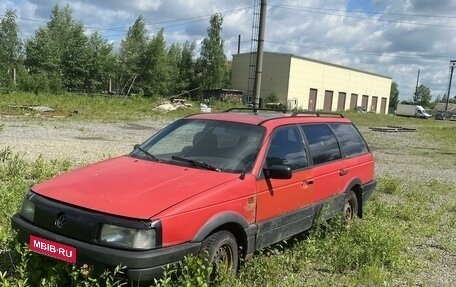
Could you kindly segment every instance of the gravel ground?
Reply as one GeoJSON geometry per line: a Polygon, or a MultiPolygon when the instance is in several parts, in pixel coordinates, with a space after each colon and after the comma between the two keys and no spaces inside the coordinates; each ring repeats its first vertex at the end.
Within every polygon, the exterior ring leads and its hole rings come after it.
{"type": "Polygon", "coordinates": [[[133,149],[133,145],[142,142],[167,124],[163,122],[148,121],[129,123],[110,123],[69,121],[58,119],[47,118],[42,120],[36,119],[24,119],[13,117],[2,117],[0,123],[4,124],[3,132],[0,133],[0,147],[10,147],[13,152],[19,154],[24,158],[28,160],[34,160],[40,155],[46,159],[68,160],[74,165],[81,165],[107,158],[128,153],[133,149]]]}
{"type": "Polygon", "coordinates": [[[362,126],[360,129],[373,151],[376,162],[376,175],[389,175],[403,177],[409,179],[421,179],[426,178],[456,183],[456,149],[452,146],[444,146],[438,141],[431,141],[423,138],[419,132],[395,132],[397,133],[374,132],[362,126]]]}
{"type": "MultiPolygon", "coordinates": [[[[456,184],[456,151],[453,146],[444,146],[438,141],[425,140],[419,132],[393,133],[374,132],[366,128],[360,128],[373,151],[376,162],[376,176],[392,176],[407,179],[409,183],[415,179],[421,182],[425,179],[456,184]]],[[[456,232],[450,225],[449,238],[440,238],[441,235],[420,239],[425,241],[420,244],[407,246],[407,251],[417,256],[423,265],[415,278],[416,286],[443,286],[448,287],[456,286],[456,232]],[[442,247],[448,239],[450,248],[442,247]]],[[[449,198],[440,195],[435,203],[436,209],[444,203],[453,202],[453,206],[456,206],[456,196],[449,198]]],[[[445,217],[441,219],[443,226],[451,220],[445,217]]],[[[407,239],[411,241],[414,235],[412,234],[407,239]]],[[[410,190],[414,188],[412,183],[410,190]]]]}
{"type": "MultiPolygon", "coordinates": [[[[168,123],[164,121],[158,122],[153,120],[124,123],[110,123],[69,121],[64,119],[46,118],[42,119],[10,117],[0,116],[0,126],[3,125],[3,129],[0,133],[0,149],[7,147],[27,160],[34,160],[39,156],[51,160],[68,160],[74,166],[90,163],[110,157],[129,153],[134,145],[143,141],[168,123]]],[[[377,176],[391,175],[411,179],[415,178],[423,180],[423,176],[456,184],[456,151],[450,147],[443,147],[437,142],[424,141],[418,133],[389,133],[373,132],[365,127],[360,127],[361,131],[365,136],[373,151],[376,159],[376,170],[377,176]],[[419,154],[432,152],[432,156],[427,156],[425,162],[419,154]]],[[[419,246],[411,247],[412,252],[419,254],[428,252],[432,252],[438,258],[424,262],[427,271],[420,273],[416,279],[417,286],[456,286],[456,255],[454,251],[456,232],[450,243],[454,252],[439,248],[438,239],[433,238],[419,246]]]]}

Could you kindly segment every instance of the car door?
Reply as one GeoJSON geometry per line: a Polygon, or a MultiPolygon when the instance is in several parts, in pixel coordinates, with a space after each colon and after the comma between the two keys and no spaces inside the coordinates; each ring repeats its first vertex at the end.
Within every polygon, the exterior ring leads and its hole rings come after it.
{"type": "Polygon", "coordinates": [[[327,124],[309,124],[301,126],[308,144],[310,159],[312,163],[313,177],[313,188],[310,193],[311,200],[316,206],[317,210],[322,210],[325,218],[329,218],[340,211],[344,199],[343,196],[342,183],[347,175],[348,171],[345,166],[339,145],[332,131],[327,124]]]}
{"type": "Polygon", "coordinates": [[[292,177],[288,179],[281,179],[265,178],[263,172],[257,182],[257,214],[256,218],[258,227],[257,249],[279,241],[305,230],[311,226],[313,215],[312,210],[305,209],[311,202],[310,194],[313,187],[309,181],[312,177],[312,172],[308,167],[308,158],[301,132],[297,125],[291,125],[278,128],[272,134],[270,138],[268,150],[264,162],[264,170],[273,166],[287,166],[291,168],[292,172],[292,177]]]}

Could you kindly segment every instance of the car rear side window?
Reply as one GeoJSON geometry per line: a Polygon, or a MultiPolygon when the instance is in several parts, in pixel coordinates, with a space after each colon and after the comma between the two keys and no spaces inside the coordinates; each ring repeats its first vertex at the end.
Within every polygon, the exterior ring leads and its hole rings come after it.
{"type": "Polygon", "coordinates": [[[346,157],[350,157],[354,156],[368,152],[368,149],[366,144],[362,137],[359,133],[357,129],[351,124],[330,124],[330,126],[333,130],[340,144],[344,154],[346,157]]]}
{"type": "Polygon", "coordinates": [[[306,138],[309,145],[309,151],[311,155],[312,159],[314,165],[316,165],[336,160],[341,158],[341,152],[339,146],[335,137],[333,133],[329,127],[325,124],[318,124],[314,125],[305,125],[301,126],[306,138]]]}

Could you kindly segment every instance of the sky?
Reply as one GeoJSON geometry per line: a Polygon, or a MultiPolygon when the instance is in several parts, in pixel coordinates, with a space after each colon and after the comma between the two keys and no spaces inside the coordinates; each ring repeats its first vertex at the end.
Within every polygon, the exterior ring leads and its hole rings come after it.
{"type": "MultiPolygon", "coordinates": [[[[401,100],[411,99],[415,90],[418,70],[420,70],[419,83],[429,87],[434,98],[447,92],[450,72],[450,60],[456,60],[456,0],[276,0],[267,0],[266,27],[264,50],[292,54],[362,70],[390,77],[398,84],[401,100]]],[[[254,9],[259,0],[134,0],[78,0],[66,1],[44,0],[0,0],[0,18],[8,8],[16,11],[22,39],[32,38],[37,28],[46,24],[55,5],[62,7],[68,4],[72,10],[74,19],[83,23],[88,34],[98,31],[106,39],[119,46],[128,29],[140,15],[145,19],[149,33],[153,37],[162,27],[165,31],[165,37],[167,44],[195,41],[198,50],[202,40],[207,34],[210,15],[214,13],[221,13],[223,17],[222,36],[224,40],[225,54],[229,60],[238,50],[238,35],[240,35],[240,53],[250,52],[254,9]]],[[[451,97],[456,96],[456,86],[452,85],[451,97]]]]}

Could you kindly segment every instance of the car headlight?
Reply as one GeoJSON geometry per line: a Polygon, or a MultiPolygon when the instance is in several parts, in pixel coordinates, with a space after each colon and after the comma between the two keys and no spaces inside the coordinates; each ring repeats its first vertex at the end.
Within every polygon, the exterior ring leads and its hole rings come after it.
{"type": "Polygon", "coordinates": [[[123,227],[109,224],[102,224],[99,240],[102,244],[104,244],[117,247],[133,249],[151,249],[156,247],[156,230],[152,228],[148,229],[140,229],[123,227]]]}
{"type": "Polygon", "coordinates": [[[32,222],[34,221],[35,211],[35,205],[31,200],[34,195],[30,193],[28,193],[25,197],[22,205],[20,214],[23,217],[27,220],[32,222]]]}

